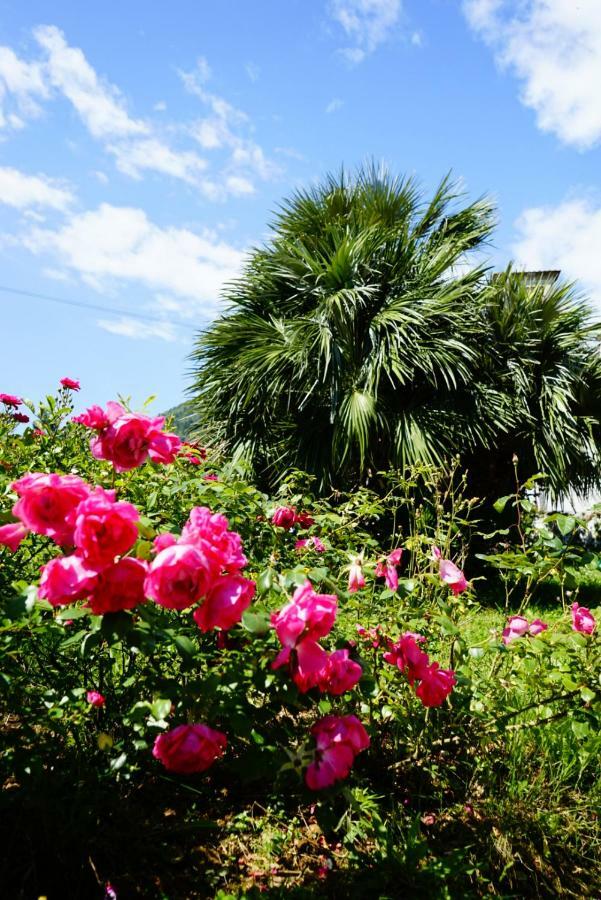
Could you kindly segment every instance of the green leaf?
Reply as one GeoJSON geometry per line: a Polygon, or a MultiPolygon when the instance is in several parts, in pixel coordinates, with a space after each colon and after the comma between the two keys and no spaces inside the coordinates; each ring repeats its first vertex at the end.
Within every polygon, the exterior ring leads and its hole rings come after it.
{"type": "Polygon", "coordinates": [[[507,495],[497,499],[494,503],[493,507],[499,514],[503,512],[508,502],[508,501],[512,499],[513,495],[507,495]]]}
{"type": "Polygon", "coordinates": [[[270,623],[268,615],[264,613],[256,613],[245,611],[242,617],[242,625],[244,629],[255,635],[264,635],[270,630],[270,623]]]}

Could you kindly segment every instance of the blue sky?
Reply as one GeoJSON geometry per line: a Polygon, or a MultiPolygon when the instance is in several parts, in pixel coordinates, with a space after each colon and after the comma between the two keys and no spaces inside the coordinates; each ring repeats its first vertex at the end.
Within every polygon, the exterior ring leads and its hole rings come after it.
{"type": "Polygon", "coordinates": [[[428,191],[451,168],[471,197],[491,193],[499,207],[499,223],[490,263],[503,266],[511,257],[527,267],[558,267],[601,307],[601,151],[601,3],[597,0],[184,0],[90,4],[57,0],[54,4],[5,2],[0,11],[0,300],[2,329],[0,390],[37,398],[65,375],[82,379],[80,406],[130,394],[134,405],[157,393],[156,410],[182,400],[193,333],[219,312],[220,285],[237,274],[247,250],[263,240],[278,199],[344,164],[348,169],[372,157],[395,172],[416,174],[428,191]],[[88,309],[32,298],[12,291],[40,293],[92,307],[88,309]]]}

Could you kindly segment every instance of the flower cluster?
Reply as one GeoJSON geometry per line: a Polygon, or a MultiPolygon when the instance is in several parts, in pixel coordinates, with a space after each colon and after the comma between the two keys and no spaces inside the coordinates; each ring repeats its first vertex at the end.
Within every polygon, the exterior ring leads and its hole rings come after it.
{"type": "Polygon", "coordinates": [[[298,513],[295,507],[289,506],[278,506],[272,514],[271,520],[272,524],[283,529],[288,530],[292,529],[296,525],[300,525],[301,528],[310,528],[314,523],[314,519],[306,512],[302,512],[298,513]]]}
{"type": "Polygon", "coordinates": [[[272,664],[274,670],[288,664],[294,683],[303,694],[315,686],[322,692],[337,695],[345,693],[356,685],[362,674],[362,667],[351,659],[347,648],[329,653],[318,643],[318,639],[328,635],[334,624],[337,611],[337,598],[332,595],[318,595],[308,580],[296,590],[291,601],[279,611],[271,615],[271,622],[283,648],[272,664]]]}
{"type": "Polygon", "coordinates": [[[255,592],[255,583],[243,577],[240,571],[248,564],[242,548],[240,535],[229,530],[229,523],[225,516],[213,513],[206,507],[194,507],[191,512],[179,538],[172,534],[161,534],[155,541],[156,556],[150,566],[145,588],[148,596],[163,607],[180,610],[195,606],[204,598],[203,603],[195,608],[193,618],[203,633],[218,627],[225,632],[239,622],[244,611],[249,605],[255,592]]]}
{"type": "Polygon", "coordinates": [[[440,706],[451,692],[456,683],[454,671],[441,669],[437,662],[430,662],[428,654],[421,650],[417,644],[425,642],[425,638],[418,634],[407,632],[402,635],[397,643],[388,642],[388,651],[384,653],[384,659],[392,665],[396,665],[400,671],[404,673],[412,687],[417,683],[415,690],[416,695],[425,707],[440,706]]]}
{"type": "Polygon", "coordinates": [[[313,790],[323,789],[348,776],[357,754],[371,745],[369,737],[360,721],[353,715],[345,716],[327,716],[316,723],[311,730],[316,742],[314,760],[308,767],[305,774],[305,780],[308,787],[313,790]]]}
{"type": "Polygon", "coordinates": [[[515,640],[527,634],[535,636],[548,629],[548,625],[538,618],[529,623],[525,617],[517,615],[509,618],[507,624],[502,634],[502,641],[507,646],[515,640]]]}
{"type": "Polygon", "coordinates": [[[117,472],[128,471],[141,465],[149,459],[155,463],[166,464],[174,462],[181,449],[181,440],[177,435],[163,431],[165,421],[164,417],[151,417],[136,413],[130,413],[120,404],[111,400],[104,411],[100,406],[92,406],[79,416],[74,417],[73,421],[98,433],[90,442],[91,453],[97,458],[110,461],[117,472]]]}

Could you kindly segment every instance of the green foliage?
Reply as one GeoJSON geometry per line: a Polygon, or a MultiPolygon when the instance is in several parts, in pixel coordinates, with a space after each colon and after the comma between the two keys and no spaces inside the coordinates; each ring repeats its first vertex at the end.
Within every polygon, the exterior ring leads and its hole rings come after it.
{"type": "Polygon", "coordinates": [[[531,286],[510,271],[489,282],[485,269],[472,260],[493,232],[494,210],[488,199],[465,205],[449,177],[443,180],[431,198],[424,198],[413,179],[398,179],[369,168],[353,178],[343,174],[285,201],[275,220],[270,242],[253,253],[241,278],[225,293],[230,309],[199,335],[193,357],[195,369],[194,404],[202,429],[251,460],[258,475],[273,485],[291,467],[314,473],[321,491],[369,482],[376,471],[420,463],[439,464],[459,453],[472,470],[473,493],[495,497],[511,479],[511,455],[518,452],[525,472],[545,471],[554,494],[600,486],[599,461],[601,363],[589,307],[567,286],[531,286]]]}
{"type": "Polygon", "coordinates": [[[501,896],[585,896],[601,872],[594,809],[600,798],[598,771],[601,717],[600,642],[570,629],[569,607],[584,573],[594,571],[599,559],[579,543],[579,521],[554,514],[538,520],[531,479],[496,504],[499,516],[513,516],[519,543],[508,546],[504,527],[488,539],[487,570],[457,597],[441,582],[432,553],[433,543],[460,566],[469,562],[477,511],[459,467],[443,470],[421,463],[402,472],[379,473],[377,485],[320,499],[312,496],[313,477],[293,470],[270,498],[248,482],[242,463],[224,460],[210,449],[204,470],[181,458],[172,467],[145,466],[122,475],[89,454],[85,430],[66,421],[72,410],[67,395],[31,407],[33,426],[17,435],[8,416],[1,419],[0,517],[9,522],[13,480],[28,471],[77,472],[93,484],[111,485],[142,512],[136,555],[150,557],[155,534],[180,530],[192,505],[205,505],[224,514],[241,535],[258,592],[254,603],[221,646],[214,635],[199,632],[189,614],[169,611],[149,602],[132,611],[95,616],[81,603],[56,610],[36,595],[39,566],[59,552],[49,540],[31,534],[14,555],[0,547],[0,765],[3,783],[0,836],[12,865],[0,873],[3,896],[101,896],[107,881],[126,897],[259,896],[262,889],[299,896],[501,896]],[[268,618],[307,577],[318,591],[337,594],[340,609],[330,647],[353,646],[365,674],[355,690],[342,697],[298,693],[287,672],[270,668],[279,647],[268,618]],[[309,726],[327,713],[356,713],[369,730],[372,747],[358,758],[350,779],[315,795],[304,786],[301,773],[313,754],[309,726]],[[150,755],[156,735],[187,720],[206,722],[228,733],[228,754],[204,775],[179,776],[166,773],[150,755]],[[424,709],[404,675],[382,658],[384,644],[407,630],[424,634],[431,657],[457,673],[457,688],[442,707],[424,709]],[[550,629],[505,646],[500,635],[508,613],[545,617],[550,629]],[[315,524],[289,533],[270,524],[274,507],[282,502],[310,512],[315,524]],[[376,562],[401,545],[404,550],[398,590],[390,591],[376,575],[376,562]],[[543,611],[536,606],[537,588],[553,577],[561,586],[554,609],[543,611]],[[347,591],[348,564],[362,555],[368,587],[353,594],[347,591]],[[299,536],[320,535],[326,552],[294,549],[299,536]],[[84,695],[94,688],[108,699],[101,709],[91,708],[84,695]],[[504,609],[483,609],[478,600],[487,590],[504,609]],[[203,473],[218,469],[220,481],[206,481],[203,473]],[[581,872],[572,863],[582,856],[581,872]]]}

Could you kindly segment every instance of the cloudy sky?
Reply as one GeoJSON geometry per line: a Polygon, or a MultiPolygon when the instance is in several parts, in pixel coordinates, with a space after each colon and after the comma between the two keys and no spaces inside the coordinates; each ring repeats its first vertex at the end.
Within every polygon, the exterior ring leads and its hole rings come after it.
{"type": "Polygon", "coordinates": [[[350,168],[369,158],[386,162],[393,171],[415,173],[428,190],[451,168],[471,197],[491,193],[499,207],[499,224],[490,263],[561,268],[568,278],[578,280],[601,310],[601,0],[186,0],[85,3],[5,0],[0,11],[0,304],[0,390],[37,398],[65,375],[82,379],[81,403],[103,402],[121,393],[137,404],[157,393],[156,410],[182,399],[193,334],[220,311],[220,287],[237,274],[247,249],[261,242],[280,198],[342,164],[350,168]]]}

